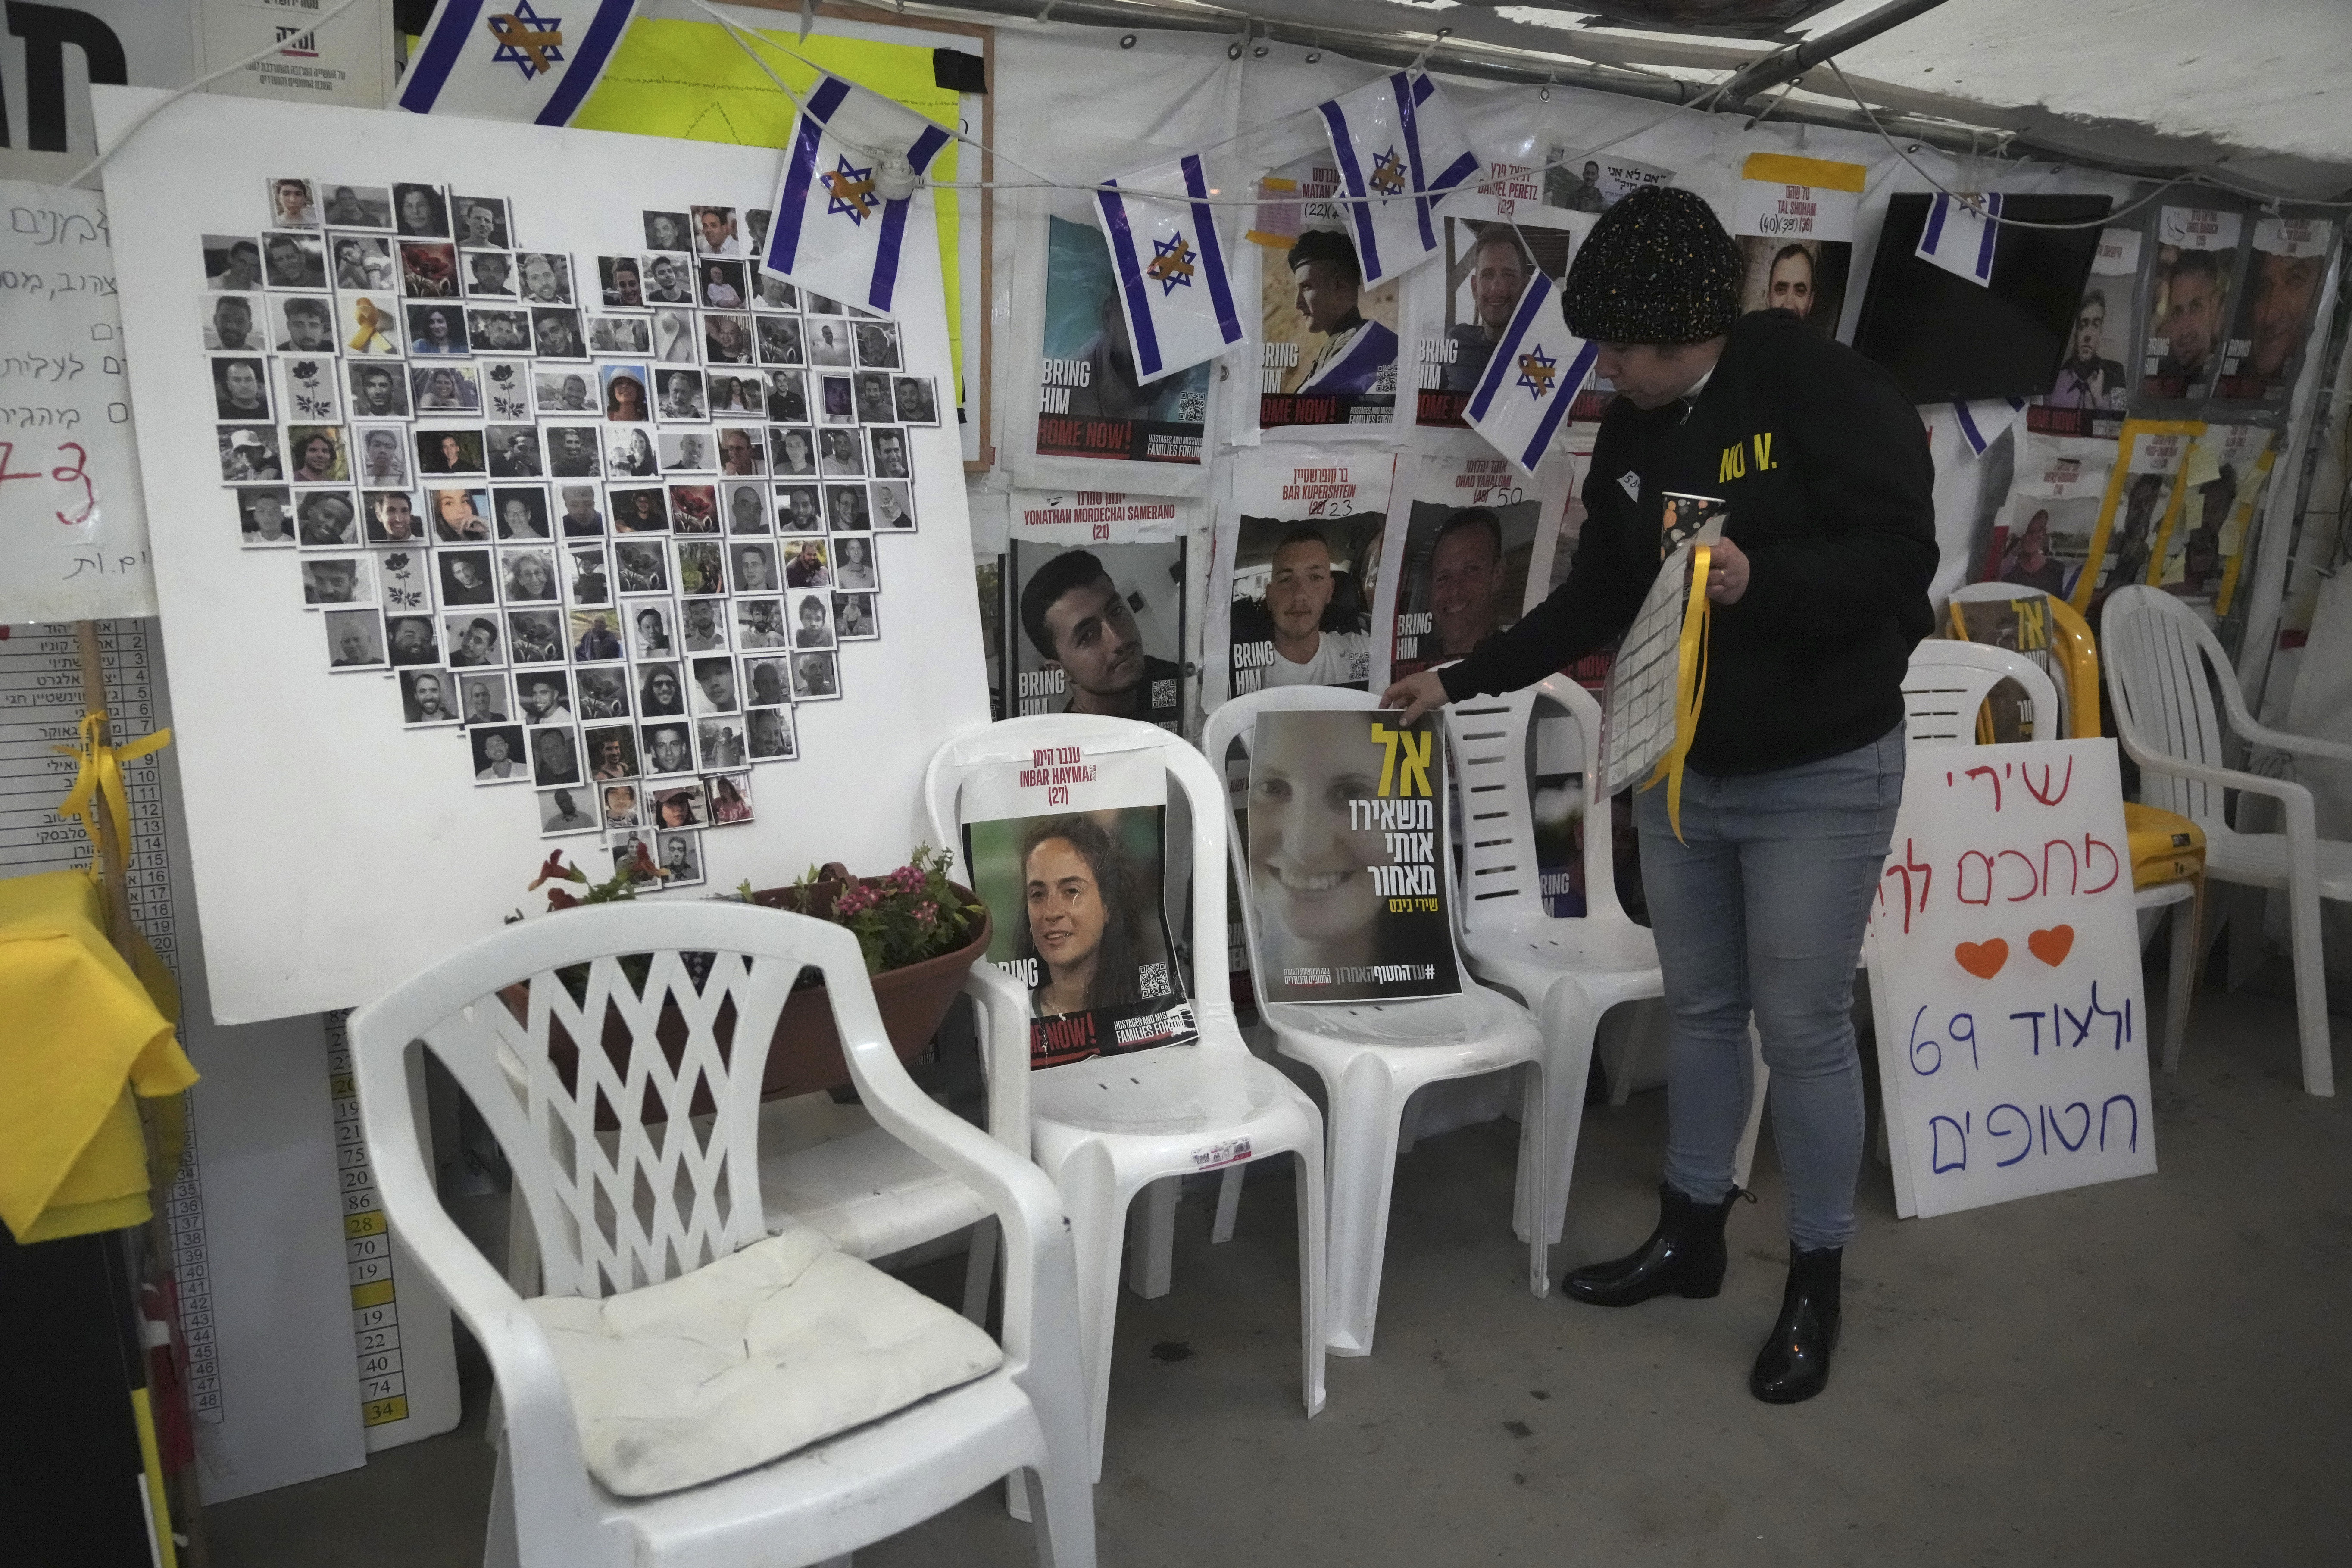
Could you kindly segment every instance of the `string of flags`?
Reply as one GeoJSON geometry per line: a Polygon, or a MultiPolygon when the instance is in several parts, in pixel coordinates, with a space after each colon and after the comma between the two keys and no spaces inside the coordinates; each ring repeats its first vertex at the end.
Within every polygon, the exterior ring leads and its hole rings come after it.
{"type": "Polygon", "coordinates": [[[869,90],[827,74],[808,96],[791,140],[772,206],[774,216],[761,269],[824,296],[845,300],[882,313],[891,310],[908,209],[916,181],[950,141],[949,131],[869,90]]]}
{"type": "Polygon", "coordinates": [[[1139,384],[1148,384],[1215,357],[1244,339],[1213,210],[1202,155],[1192,153],[1173,162],[1133,172],[1124,178],[1139,191],[1184,191],[1192,200],[1182,203],[1134,194],[1114,178],[1097,193],[1097,215],[1110,251],[1139,384]]]}
{"type": "Polygon", "coordinates": [[[1465,410],[1465,421],[1523,471],[1533,474],[1597,360],[1598,346],[1578,338],[1567,329],[1559,303],[1559,289],[1547,274],[1537,268],[1465,410]]]}
{"type": "Polygon", "coordinates": [[[1363,283],[1368,287],[1413,268],[1437,253],[1438,244],[1433,211],[1437,202],[1467,181],[1480,166],[1459,121],[1436,83],[1423,71],[1401,71],[1317,106],[1327,128],[1343,190],[1356,201],[1349,207],[1363,283]]]}
{"type": "MultiPolygon", "coordinates": [[[[827,73],[803,99],[778,176],[761,270],[816,293],[884,313],[891,310],[912,195],[952,132],[875,92],[827,73]]],[[[1245,340],[1202,150],[1107,180],[1094,192],[1097,217],[1109,248],[1139,381],[1150,384],[1217,357],[1245,340]]],[[[401,109],[553,126],[568,124],[595,88],[636,11],[636,0],[436,0],[397,99],[401,109]]],[[[1406,68],[1318,105],[1349,216],[1349,237],[1366,287],[1403,275],[1438,254],[1437,206],[1483,166],[1445,93],[1425,71],[1406,68]]],[[[1594,353],[1560,324],[1553,285],[1538,270],[1472,401],[1468,422],[1523,468],[1531,468],[1590,374],[1594,353]]],[[[1957,247],[1969,215],[1958,208],[1949,226],[1957,247]]]]}
{"type": "Polygon", "coordinates": [[[635,0],[515,0],[511,6],[492,0],[438,0],[413,56],[397,100],[400,108],[420,114],[443,110],[504,121],[562,126],[569,123],[603,75],[635,12],[635,0]]]}
{"type": "Polygon", "coordinates": [[[1944,270],[1982,287],[1990,286],[2002,200],[2000,193],[1987,193],[1975,198],[1982,207],[1973,206],[1941,191],[1933,199],[1915,256],[1944,270]]]}

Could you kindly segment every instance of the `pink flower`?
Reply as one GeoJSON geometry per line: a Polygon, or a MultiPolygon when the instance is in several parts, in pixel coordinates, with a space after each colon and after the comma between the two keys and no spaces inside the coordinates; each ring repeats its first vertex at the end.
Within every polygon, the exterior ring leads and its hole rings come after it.
{"type": "Polygon", "coordinates": [[[927,930],[936,924],[938,918],[938,909],[933,901],[926,900],[914,907],[913,917],[919,926],[927,930]]]}

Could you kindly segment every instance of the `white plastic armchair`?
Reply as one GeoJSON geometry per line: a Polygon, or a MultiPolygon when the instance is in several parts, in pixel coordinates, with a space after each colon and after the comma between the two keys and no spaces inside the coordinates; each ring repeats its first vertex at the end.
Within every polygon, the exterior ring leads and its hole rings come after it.
{"type": "MultiPolygon", "coordinates": [[[[513,926],[451,956],[353,1014],[349,1026],[362,1124],[392,1228],[486,1349],[497,1383],[506,1431],[492,1500],[488,1561],[551,1568],[688,1563],[709,1568],[846,1562],[850,1551],[915,1524],[1003,1475],[1025,1469],[1045,1508],[1035,1536],[1041,1563],[1089,1568],[1095,1557],[1069,1232],[1057,1195],[1042,1173],[919,1092],[887,1043],[855,938],[829,923],[738,904],[647,902],[583,909],[513,926]],[[760,1082],[773,1027],[805,966],[823,974],[852,1079],[878,1124],[974,1192],[1002,1226],[1007,1258],[1001,1362],[994,1370],[758,1466],[659,1495],[618,1497],[589,1471],[575,1412],[592,1390],[568,1382],[539,1307],[521,1300],[439,1207],[410,1099],[409,1053],[426,1048],[450,1071],[500,1142],[533,1225],[550,1298],[620,1296],[703,1270],[768,1237],[757,1171],[760,1082]],[[655,1035],[665,1002],[674,1003],[688,1029],[674,1065],[655,1035]],[[603,1048],[604,1023],[616,1014],[629,1027],[625,1052],[603,1048]],[[625,973],[621,954],[649,955],[642,985],[625,973]],[[681,955],[713,955],[698,987],[681,955]],[[689,1114],[698,1089],[712,1109],[689,1114]]],[[[845,1258],[827,1275],[904,1289],[845,1258]]],[[[916,1303],[961,1335],[977,1332],[941,1308],[916,1303]]]]}
{"type": "MultiPolygon", "coordinates": [[[[1086,1059],[1028,1074],[1033,1152],[1068,1206],[1075,1241],[1095,1475],[1100,1477],[1125,1215],[1137,1194],[1158,1181],[1290,1152],[1296,1156],[1301,1291],[1302,1401],[1310,1418],[1323,1407],[1325,1233],[1322,1117],[1311,1099],[1275,1068],[1252,1055],[1239,1030],[1226,980],[1225,865],[1229,819],[1222,784],[1200,754],[1173,734],[1134,721],[1057,713],[1010,720],[950,739],[935,753],[926,772],[925,796],[934,843],[961,843],[958,804],[965,783],[980,770],[1027,764],[1037,750],[1075,746],[1088,753],[1149,750],[1162,760],[1171,784],[1171,816],[1180,795],[1189,809],[1195,1043],[1086,1059]]],[[[1181,846],[1170,846],[1170,873],[1188,858],[1181,846]]]]}
{"type": "MultiPolygon", "coordinates": [[[[1515,1221],[1524,1237],[1556,1245],[1562,1237],[1595,1036],[1602,1018],[1616,1005],[1663,997],[1662,977],[1653,932],[1626,915],[1616,891],[1610,796],[1597,794],[1602,712],[1591,692],[1557,674],[1513,694],[1467,699],[1445,709],[1450,756],[1459,781],[1464,867],[1460,942],[1475,973],[1521,999],[1538,1016],[1554,1069],[1546,1080],[1544,1179],[1521,1181],[1515,1221]],[[1542,897],[1530,779],[1536,772],[1581,775],[1585,912],[1581,917],[1553,918],[1542,897]]],[[[1749,1178],[1769,1079],[1750,1023],[1750,1110],[1735,1157],[1734,1180],[1743,1187],[1749,1178]]],[[[1634,1029],[1615,1063],[1611,1102],[1624,1105],[1637,1076],[1646,1030],[1634,1029]]]]}
{"type": "Polygon", "coordinates": [[[2352,746],[2280,731],[2259,723],[2246,708],[2235,672],[2217,639],[2187,605],[2159,589],[2137,584],[2116,591],[2105,602],[2101,630],[2104,672],[2121,743],[2142,769],[2141,795],[2147,804],[2188,816],[2205,831],[2208,879],[2287,892],[2304,1087],[2313,1096],[2333,1095],[2334,1085],[2320,923],[2320,900],[2352,900],[2352,843],[2318,837],[2312,793],[2304,784],[2228,767],[2223,748],[2225,732],[2296,758],[2352,764],[2352,746]],[[2226,791],[2269,796],[2279,802],[2285,824],[2283,832],[2239,832],[2229,821],[2226,791]],[[2211,698],[2217,687],[2223,700],[2218,716],[2211,698]]]}
{"type": "MultiPolygon", "coordinates": [[[[863,1107],[838,1106],[819,1094],[762,1106],[760,1175],[764,1203],[821,1231],[850,1256],[875,1261],[971,1226],[963,1310],[973,1322],[984,1321],[996,1252],[995,1225],[980,1195],[878,1125],[863,1107]]],[[[982,960],[975,963],[960,989],[971,1001],[986,1090],[988,1134],[1025,1160],[1029,1152],[1026,994],[1004,972],[982,960]]]]}
{"type": "Polygon", "coordinates": [[[1907,744],[1976,743],[1978,714],[1991,689],[2006,678],[2023,687],[2036,720],[2035,735],[2063,733],[2055,723],[2060,711],[2056,687],[2048,673],[2021,653],[1984,644],[1931,637],[1916,646],[1903,679],[1907,744]]]}
{"type": "MultiPolygon", "coordinates": [[[[1525,1007],[1468,977],[1456,995],[1384,1003],[1305,1005],[1268,1001],[1259,964],[1251,964],[1261,1018],[1272,1031],[1278,1051],[1316,1069],[1328,1092],[1330,1237],[1328,1344],[1336,1354],[1364,1355],[1371,1352],[1402,1122],[1412,1094],[1427,1084],[1531,1065],[1524,1088],[1519,1180],[1523,1185],[1549,1168],[1545,1101],[1555,1070],[1535,1021],[1525,1007]]],[[[1250,749],[1259,714],[1289,710],[1377,710],[1380,700],[1370,693],[1320,686],[1283,686],[1230,700],[1209,716],[1202,748],[1219,771],[1234,744],[1250,749]]],[[[1246,858],[1239,836],[1232,834],[1230,860],[1253,952],[1257,950],[1257,914],[1246,858]]],[[[1539,1298],[1549,1291],[1545,1238],[1522,1227],[1518,1236],[1530,1243],[1529,1288],[1539,1298]]]]}

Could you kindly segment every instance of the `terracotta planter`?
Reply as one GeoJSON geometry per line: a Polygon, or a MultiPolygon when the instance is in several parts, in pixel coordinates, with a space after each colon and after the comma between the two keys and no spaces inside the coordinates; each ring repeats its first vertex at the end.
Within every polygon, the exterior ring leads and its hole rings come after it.
{"type": "MultiPolygon", "coordinates": [[[[985,913],[975,939],[961,949],[870,977],[886,1031],[902,1060],[919,1057],[940,1026],[971,965],[986,952],[992,929],[985,913]]],[[[774,1034],[761,1085],[763,1099],[782,1098],[844,1086],[850,1081],[825,987],[819,985],[795,991],[789,998],[774,1034]]],[[[798,889],[783,888],[754,891],[754,900],[766,907],[824,914],[848,882],[837,877],[814,884],[813,908],[800,910],[798,889]]],[[[980,901],[969,889],[957,885],[956,893],[969,903],[980,901]]]]}
{"type": "MultiPolygon", "coordinates": [[[[975,939],[958,950],[870,977],[887,1034],[901,1060],[919,1057],[938,1029],[972,963],[986,952],[992,925],[984,912],[975,939]]],[[[796,989],[789,997],[773,1035],[762,1079],[761,1099],[773,1100],[847,1086],[851,1080],[824,984],[796,989]]],[[[688,1027],[674,1004],[665,1004],[656,1038],[674,1068],[681,1058],[688,1027]]],[[[600,1044],[616,1068],[625,1062],[632,1046],[626,1023],[615,1014],[608,1014],[600,1044]]],[[[567,1083],[573,1082],[577,1047],[559,1024],[551,1032],[549,1057],[567,1083]]],[[[753,900],[763,907],[801,911],[801,889],[788,887],[754,891],[753,900]]],[[[848,881],[843,877],[816,883],[810,912],[823,914],[848,881]]],[[[520,1020],[528,1005],[528,988],[519,984],[502,989],[501,997],[520,1020]]],[[[615,1110],[599,1103],[595,1123],[601,1131],[619,1126],[615,1110]]],[[[702,1115],[715,1109],[707,1091],[698,1088],[690,1112],[702,1115]]],[[[660,1107],[650,1100],[638,1110],[647,1124],[664,1119],[660,1107]]],[[[722,1017],[715,1032],[722,1046],[731,1046],[731,1017],[722,1017]]],[[[960,885],[955,891],[968,902],[978,902],[977,897],[960,885]]]]}

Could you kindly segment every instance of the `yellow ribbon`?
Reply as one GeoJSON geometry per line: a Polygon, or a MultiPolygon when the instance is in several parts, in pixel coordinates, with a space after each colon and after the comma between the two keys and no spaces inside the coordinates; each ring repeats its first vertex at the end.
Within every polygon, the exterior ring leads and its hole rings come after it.
{"type": "Polygon", "coordinates": [[[112,822],[118,851],[124,858],[126,869],[130,854],[130,805],[121,764],[148,756],[171,742],[170,729],[157,731],[131,746],[121,748],[100,743],[99,738],[108,717],[103,710],[85,714],[80,722],[79,745],[52,747],[57,752],[79,758],[76,781],[58,812],[79,819],[94,849],[90,873],[94,880],[102,875],[98,851],[100,841],[97,811],[104,809],[112,822]]]}
{"type": "Polygon", "coordinates": [[[394,321],[394,318],[379,311],[372,301],[362,298],[357,302],[353,317],[358,330],[350,341],[349,347],[353,353],[371,353],[370,344],[377,338],[385,335],[383,329],[394,321]]]}
{"type": "Polygon", "coordinates": [[[1706,591],[1711,562],[1711,547],[1698,544],[1692,552],[1690,585],[1679,637],[1675,740],[1641,787],[1646,789],[1666,781],[1669,819],[1678,841],[1684,841],[1679,824],[1679,807],[1687,755],[1692,744],[1705,692],[1710,609],[1706,591]]]}

